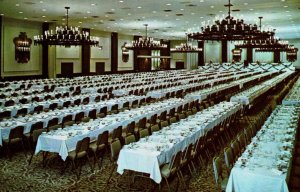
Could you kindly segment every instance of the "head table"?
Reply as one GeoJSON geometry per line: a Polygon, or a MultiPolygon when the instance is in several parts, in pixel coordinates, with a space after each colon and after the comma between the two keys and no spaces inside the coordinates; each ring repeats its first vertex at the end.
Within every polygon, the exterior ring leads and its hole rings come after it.
{"type": "Polygon", "coordinates": [[[229,180],[227,185],[226,192],[251,192],[255,191],[266,192],[288,192],[288,188],[287,184],[289,179],[290,170],[295,138],[297,129],[300,111],[300,107],[290,106],[278,106],[273,112],[272,114],[266,121],[262,128],[252,140],[252,141],[247,147],[243,154],[239,158],[231,171],[229,180]]]}

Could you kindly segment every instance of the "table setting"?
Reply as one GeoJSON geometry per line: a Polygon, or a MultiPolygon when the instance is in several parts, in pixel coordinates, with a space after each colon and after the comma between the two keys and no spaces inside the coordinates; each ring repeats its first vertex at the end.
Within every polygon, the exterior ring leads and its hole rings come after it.
{"type": "Polygon", "coordinates": [[[294,148],[294,142],[296,134],[296,131],[299,119],[300,108],[292,106],[278,106],[268,118],[262,127],[251,141],[251,142],[243,153],[238,159],[231,171],[226,190],[226,192],[239,191],[245,192],[254,190],[259,191],[277,191],[284,192],[288,191],[288,183],[291,165],[292,156],[294,148]]]}

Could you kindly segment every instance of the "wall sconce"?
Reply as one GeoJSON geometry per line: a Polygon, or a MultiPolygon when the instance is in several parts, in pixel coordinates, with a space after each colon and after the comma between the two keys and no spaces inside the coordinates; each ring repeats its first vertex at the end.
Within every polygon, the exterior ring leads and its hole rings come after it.
{"type": "Polygon", "coordinates": [[[127,45],[126,41],[121,48],[122,52],[122,61],[126,63],[128,62],[129,58],[129,51],[126,47],[126,43],[127,45]]]}
{"type": "Polygon", "coordinates": [[[242,49],[234,48],[236,49],[232,49],[232,56],[234,61],[238,62],[242,59],[241,58],[242,49]]]}
{"type": "Polygon", "coordinates": [[[28,63],[30,59],[30,47],[32,43],[32,41],[29,37],[28,39],[26,32],[20,32],[19,36],[14,38],[13,41],[15,45],[15,60],[19,63],[28,63]]]}

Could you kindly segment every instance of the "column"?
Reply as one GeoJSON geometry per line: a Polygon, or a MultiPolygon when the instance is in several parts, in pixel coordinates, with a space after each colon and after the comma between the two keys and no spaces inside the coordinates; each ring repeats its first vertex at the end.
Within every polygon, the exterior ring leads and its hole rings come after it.
{"type": "Polygon", "coordinates": [[[2,28],[3,23],[2,20],[3,18],[0,14],[0,81],[2,78],[1,74],[2,72],[2,56],[1,58],[2,54],[2,30],[3,26],[2,28]]]}
{"type": "MultiPolygon", "coordinates": [[[[91,50],[91,46],[89,45],[82,45],[81,53],[82,51],[81,59],[82,71],[82,75],[85,75],[86,76],[90,74],[90,60],[91,50]]],[[[83,27],[82,32],[88,32],[90,35],[90,29],[86,28],[84,28],[83,27]]]]}
{"type": "Polygon", "coordinates": [[[273,59],[274,63],[279,63],[280,61],[280,51],[274,51],[273,59]]]}
{"type": "Polygon", "coordinates": [[[222,49],[221,47],[222,51],[222,63],[227,63],[228,61],[228,56],[227,55],[228,51],[227,40],[223,40],[221,41],[221,45],[222,49]]]}
{"type": "Polygon", "coordinates": [[[117,73],[118,71],[118,33],[112,32],[111,35],[111,73],[117,73]]]}
{"type": "Polygon", "coordinates": [[[249,63],[253,63],[253,48],[247,48],[247,60],[249,63]]]}
{"type": "Polygon", "coordinates": [[[204,41],[198,41],[198,48],[202,49],[202,51],[200,52],[198,52],[198,66],[204,66],[205,65],[204,58],[204,41]]]}
{"type": "MultiPolygon", "coordinates": [[[[45,78],[49,78],[48,71],[48,65],[49,65],[48,61],[49,57],[48,50],[48,45],[44,44],[42,46],[42,77],[45,78]]],[[[49,23],[44,23],[43,22],[42,27],[43,35],[45,31],[49,30],[49,23]]]]}

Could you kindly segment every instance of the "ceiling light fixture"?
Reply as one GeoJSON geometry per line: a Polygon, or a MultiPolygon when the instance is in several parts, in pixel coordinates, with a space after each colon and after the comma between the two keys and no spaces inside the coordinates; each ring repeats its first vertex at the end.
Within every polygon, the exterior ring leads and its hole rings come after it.
{"type": "Polygon", "coordinates": [[[197,40],[201,40],[206,41],[204,40],[216,41],[225,40],[234,41],[238,40],[259,39],[266,39],[274,35],[275,31],[276,30],[260,31],[259,32],[258,27],[255,23],[254,25],[244,23],[244,22],[243,18],[237,19],[231,16],[231,9],[232,5],[229,0],[229,3],[223,6],[228,7],[228,16],[224,18],[217,18],[217,19],[211,26],[209,20],[206,24],[204,21],[202,28],[201,26],[201,32],[190,32],[188,35],[189,38],[197,40]]]}
{"type": "Polygon", "coordinates": [[[67,21],[66,26],[62,27],[63,26],[56,27],[55,32],[54,34],[53,30],[49,30],[45,31],[43,35],[38,35],[34,36],[34,45],[59,45],[67,47],[73,46],[86,45],[95,46],[99,46],[99,37],[90,36],[89,32],[84,31],[80,31],[78,27],[73,27],[68,25],[69,23],[69,17],[68,11],[71,7],[65,7],[65,8],[67,12],[66,17],[67,21]]]}
{"type": "Polygon", "coordinates": [[[182,53],[195,52],[193,53],[201,52],[202,50],[202,49],[197,47],[197,46],[192,45],[192,43],[188,43],[189,40],[187,34],[186,35],[186,43],[182,43],[179,45],[175,46],[175,48],[171,48],[170,51],[172,53],[176,53],[180,52],[182,53]]]}
{"type": "Polygon", "coordinates": [[[146,36],[144,37],[140,37],[138,40],[132,41],[132,44],[125,43],[125,48],[129,50],[158,50],[167,49],[167,44],[161,43],[160,41],[156,40],[155,41],[152,37],[148,37],[148,24],[144,24],[146,33],[146,36]]]}

